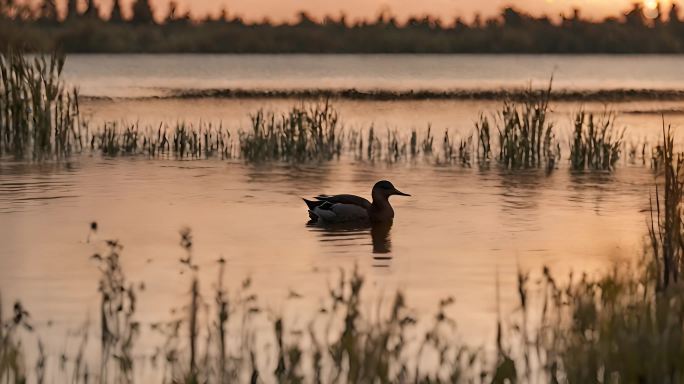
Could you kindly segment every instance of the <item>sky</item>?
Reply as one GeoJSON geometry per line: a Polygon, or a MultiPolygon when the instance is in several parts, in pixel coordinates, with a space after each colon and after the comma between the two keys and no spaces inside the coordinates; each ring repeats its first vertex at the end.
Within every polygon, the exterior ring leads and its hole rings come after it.
{"type": "MultiPolygon", "coordinates": [[[[654,6],[656,0],[176,0],[182,12],[189,10],[194,17],[201,17],[209,13],[217,15],[224,6],[232,16],[236,14],[248,20],[262,20],[265,16],[274,21],[290,21],[298,11],[303,10],[318,18],[327,15],[337,15],[343,12],[351,19],[372,18],[382,10],[389,10],[401,20],[411,15],[429,14],[439,16],[446,21],[453,20],[457,15],[469,20],[476,12],[486,16],[494,15],[504,6],[511,5],[535,14],[546,14],[554,17],[564,13],[569,14],[572,8],[580,8],[584,16],[592,18],[602,18],[609,15],[617,15],[629,8],[633,2],[640,1],[649,6],[654,6]]],[[[155,8],[158,18],[167,12],[169,0],[150,0],[155,8]]],[[[95,2],[102,5],[103,12],[108,12],[113,0],[95,0],[95,2]]],[[[661,0],[664,6],[669,7],[672,0],[661,0]]],[[[122,0],[125,8],[134,0],[122,0]]],[[[67,0],[61,0],[63,5],[67,0]]]]}

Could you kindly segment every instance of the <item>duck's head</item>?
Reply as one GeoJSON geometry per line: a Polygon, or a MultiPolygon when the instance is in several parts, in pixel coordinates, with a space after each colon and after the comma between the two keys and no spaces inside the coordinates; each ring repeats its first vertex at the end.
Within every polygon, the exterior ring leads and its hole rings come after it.
{"type": "Polygon", "coordinates": [[[402,192],[395,188],[393,184],[388,181],[384,180],[376,183],[372,190],[372,194],[374,198],[376,197],[388,199],[391,195],[408,196],[412,196],[402,192]]]}

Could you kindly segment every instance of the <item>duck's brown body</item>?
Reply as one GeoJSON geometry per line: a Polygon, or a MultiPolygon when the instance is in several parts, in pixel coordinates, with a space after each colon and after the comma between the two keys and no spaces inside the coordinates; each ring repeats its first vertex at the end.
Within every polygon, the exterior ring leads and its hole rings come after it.
{"type": "Polygon", "coordinates": [[[309,215],[313,223],[326,223],[330,224],[337,223],[360,222],[385,222],[393,220],[395,213],[389,201],[389,197],[393,195],[410,196],[398,190],[388,181],[380,181],[373,186],[372,195],[372,202],[359,196],[351,195],[317,196],[315,201],[311,201],[304,199],[309,209],[309,215]]]}

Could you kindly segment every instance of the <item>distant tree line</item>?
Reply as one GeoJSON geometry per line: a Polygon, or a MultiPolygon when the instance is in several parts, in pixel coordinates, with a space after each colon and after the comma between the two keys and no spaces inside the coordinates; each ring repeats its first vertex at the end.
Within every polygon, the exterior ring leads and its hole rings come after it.
{"type": "Polygon", "coordinates": [[[295,22],[274,23],[266,19],[260,22],[248,22],[224,9],[218,16],[193,19],[189,13],[180,13],[176,2],[171,2],[163,20],[155,19],[153,9],[148,0],[135,0],[130,10],[124,11],[119,0],[115,0],[112,8],[105,14],[94,0],[85,0],[85,7],[79,7],[77,0],[68,0],[66,14],[59,15],[55,0],[41,0],[38,5],[29,6],[14,0],[0,0],[0,49],[15,46],[36,51],[59,49],[68,52],[97,53],[139,52],[266,53],[684,53],[684,21],[680,16],[680,8],[675,2],[666,10],[660,4],[655,8],[645,8],[638,2],[618,17],[610,17],[597,21],[584,18],[578,10],[557,20],[544,16],[536,16],[513,7],[505,7],[497,17],[483,18],[477,15],[470,23],[459,17],[448,22],[433,16],[412,17],[402,23],[388,11],[381,12],[375,19],[350,21],[344,14],[316,20],[305,12],[300,12],[295,22]]]}

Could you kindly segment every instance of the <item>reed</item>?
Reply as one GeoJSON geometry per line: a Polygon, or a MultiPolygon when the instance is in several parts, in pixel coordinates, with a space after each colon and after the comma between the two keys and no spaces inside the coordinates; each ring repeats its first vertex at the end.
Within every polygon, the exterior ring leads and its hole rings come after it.
{"type": "MultiPolygon", "coordinates": [[[[423,136],[414,129],[407,136],[388,128],[385,135],[379,134],[373,124],[367,129],[343,128],[334,106],[330,102],[305,104],[294,107],[279,115],[261,109],[251,116],[252,126],[251,131],[239,131],[235,140],[234,135],[220,124],[178,122],[174,125],[142,126],[138,123],[108,122],[89,136],[89,151],[107,156],[131,156],[140,155],[178,159],[241,159],[251,163],[275,161],[302,163],[334,160],[345,154],[353,155],[355,159],[376,162],[398,163],[413,160],[469,166],[476,160],[480,166],[488,165],[495,152],[499,165],[509,169],[521,169],[545,166],[553,170],[561,157],[561,146],[554,133],[553,124],[546,122],[548,92],[534,93],[521,106],[506,102],[497,117],[498,148],[491,143],[491,121],[482,114],[471,133],[456,138],[446,128],[440,139],[434,135],[431,124],[423,136]]],[[[570,170],[614,170],[623,154],[627,153],[632,164],[640,159],[645,165],[648,142],[626,144],[624,138],[626,130],[617,130],[614,125],[615,113],[605,113],[597,117],[580,111],[575,116],[574,131],[569,150],[570,170]]],[[[652,150],[652,167],[657,168],[662,161],[662,148],[658,146],[652,150]]]]}
{"type": "Polygon", "coordinates": [[[328,100],[324,102],[305,106],[295,107],[281,115],[260,110],[251,116],[251,131],[240,132],[240,144],[241,156],[250,161],[261,161],[276,160],[300,162],[305,161],[311,161],[332,160],[340,155],[342,147],[342,131],[338,113],[328,100]]]}
{"type": "Polygon", "coordinates": [[[99,285],[100,301],[100,352],[101,350],[99,376],[103,381],[120,382],[132,382],[134,378],[134,367],[133,348],[140,331],[140,325],[135,319],[137,299],[137,290],[135,286],[127,281],[120,260],[120,254],[123,248],[118,241],[110,240],[106,242],[108,250],[106,255],[95,254],[91,257],[97,264],[101,274],[99,285]]]}
{"type": "MultiPolygon", "coordinates": [[[[527,97],[520,104],[506,100],[498,116],[499,148],[498,160],[501,165],[510,169],[531,168],[543,166],[552,167],[559,156],[559,145],[555,137],[552,123],[547,121],[548,110],[552,87],[550,82],[548,89],[544,91],[538,91],[528,90],[527,97]]],[[[479,125],[481,127],[488,127],[489,123],[486,117],[482,117],[479,125]]],[[[482,147],[486,147],[485,143],[481,143],[482,147]]]]}
{"type": "Polygon", "coordinates": [[[441,153],[435,156],[436,162],[441,165],[454,164],[458,164],[465,167],[470,167],[473,156],[473,134],[465,137],[457,137],[455,138],[449,134],[449,130],[445,130],[442,141],[441,153]]]}
{"type": "MultiPolygon", "coordinates": [[[[225,260],[218,260],[219,271],[213,302],[207,302],[201,292],[197,266],[193,258],[193,239],[190,230],[182,230],[180,244],[186,254],[181,263],[190,276],[188,304],[179,311],[173,311],[178,317],[170,321],[153,323],[150,329],[163,335],[164,342],[150,358],[161,382],[188,383],[271,382],[293,383],[306,381],[323,382],[397,382],[422,377],[422,381],[451,378],[474,379],[480,374],[475,368],[480,360],[479,351],[470,351],[455,340],[455,322],[448,317],[446,309],[454,300],[443,300],[426,335],[414,347],[411,340],[417,320],[400,293],[396,294],[390,306],[379,312],[368,312],[363,309],[363,290],[366,282],[356,268],[348,277],[342,272],[337,282],[329,288],[329,294],[317,314],[313,314],[306,330],[292,326],[283,318],[262,310],[255,295],[250,292],[251,279],[245,280],[234,295],[230,296],[224,286],[225,260]],[[440,357],[440,370],[415,366],[415,349],[422,355],[438,353],[440,357]],[[267,338],[266,344],[257,341],[255,323],[269,321],[271,332],[259,329],[260,338],[267,338]],[[275,363],[271,365],[267,345],[275,345],[275,363]],[[236,330],[237,336],[228,337],[228,329],[236,330]],[[157,367],[161,360],[164,368],[157,367]]],[[[96,254],[92,256],[101,274],[99,289],[101,297],[99,337],[100,371],[90,371],[82,352],[84,343],[73,362],[73,374],[61,373],[72,383],[99,382],[131,383],[138,381],[143,364],[137,365],[132,349],[143,327],[135,319],[138,288],[126,280],[120,261],[122,246],[118,241],[105,241],[108,250],[106,255],[96,254]]],[[[0,346],[2,353],[20,344],[3,333],[0,346]]],[[[15,354],[12,367],[23,367],[17,371],[24,379],[26,362],[23,356],[15,354]]],[[[15,307],[21,310],[14,316],[12,324],[22,324],[23,307],[15,307]]],[[[6,371],[1,370],[0,383],[8,377],[6,371]]],[[[62,380],[57,372],[49,372],[57,380],[62,380]]],[[[36,363],[35,377],[42,374],[36,363]]],[[[298,295],[291,292],[290,297],[297,299],[298,295]]],[[[41,355],[43,360],[53,358],[41,355]]]]}
{"type": "Polygon", "coordinates": [[[631,164],[637,164],[639,161],[642,165],[646,165],[647,157],[647,149],[650,148],[648,141],[644,140],[636,141],[632,140],[627,144],[625,144],[628,159],[631,164]]]}
{"type": "Polygon", "coordinates": [[[160,157],[166,157],[176,159],[201,159],[214,158],[229,159],[236,155],[233,147],[232,134],[220,125],[216,127],[211,123],[205,123],[200,121],[197,125],[185,122],[179,122],[172,126],[161,124],[156,128],[151,126],[141,127],[139,123],[130,123],[106,122],[101,130],[94,132],[90,138],[89,151],[109,157],[143,155],[153,158],[160,157]]]}
{"type": "Polygon", "coordinates": [[[434,142],[434,137],[432,134],[432,129],[431,125],[428,125],[428,129],[425,138],[423,138],[421,142],[421,146],[422,150],[425,155],[430,155],[433,153],[434,149],[433,150],[434,142]]]}
{"type": "Polygon", "coordinates": [[[448,129],[447,131],[446,129],[442,141],[442,154],[444,159],[444,163],[450,163],[457,155],[457,150],[454,141],[449,135],[448,129]]]}
{"type": "Polygon", "coordinates": [[[370,126],[367,139],[366,155],[366,159],[369,161],[381,160],[382,154],[382,149],[383,147],[381,139],[375,134],[375,129],[373,125],[370,126]]]}
{"type": "Polygon", "coordinates": [[[459,143],[458,156],[461,165],[470,167],[471,163],[471,159],[473,158],[473,136],[472,135],[462,138],[459,143]]]}
{"type": "Polygon", "coordinates": [[[658,289],[666,289],[672,284],[677,284],[684,269],[684,262],[682,258],[684,251],[684,238],[681,234],[684,230],[684,224],[682,220],[682,200],[684,196],[684,182],[681,177],[682,168],[684,164],[684,155],[675,153],[674,146],[674,140],[671,128],[663,123],[663,143],[659,147],[661,156],[657,163],[661,172],[663,182],[661,187],[656,184],[655,199],[651,198],[651,211],[649,231],[650,244],[654,259],[654,264],[661,278],[658,289]]]}
{"type": "MultiPolygon", "coordinates": [[[[577,383],[592,382],[678,382],[684,380],[684,371],[680,363],[684,357],[684,287],[679,279],[683,267],[681,255],[683,250],[681,208],[684,185],[680,179],[680,172],[684,159],[681,154],[675,154],[672,130],[663,123],[663,143],[659,146],[662,157],[659,165],[663,178],[656,185],[655,199],[651,198],[651,214],[648,229],[650,245],[640,264],[634,269],[616,266],[612,271],[593,280],[584,274],[577,281],[571,274],[566,285],[559,284],[546,268],[540,286],[543,293],[539,324],[532,338],[523,337],[524,342],[543,352],[538,362],[543,368],[541,381],[577,383]]],[[[527,291],[527,281],[521,281],[521,291],[527,291]]],[[[522,307],[526,307],[525,301],[521,299],[522,307]]]]}
{"type": "Polygon", "coordinates": [[[571,141],[570,155],[571,167],[572,170],[604,170],[609,171],[614,169],[616,164],[621,157],[625,130],[619,131],[615,128],[615,114],[610,112],[605,112],[596,118],[593,113],[587,115],[584,111],[580,111],[575,115],[574,130],[573,137],[571,141]]]}
{"type": "Polygon", "coordinates": [[[419,155],[418,140],[418,134],[416,130],[412,128],[411,132],[410,141],[410,155],[412,159],[417,157],[419,155]]]}
{"type": "Polygon", "coordinates": [[[360,129],[343,129],[336,119],[337,113],[331,104],[315,103],[294,107],[280,116],[282,120],[277,120],[275,114],[259,110],[252,117],[252,130],[248,132],[238,132],[237,143],[233,143],[233,134],[221,125],[217,127],[211,123],[194,124],[182,121],[172,125],[162,124],[156,127],[124,122],[106,122],[100,130],[94,131],[88,140],[88,151],[109,157],[142,155],[152,158],[191,159],[204,159],[213,158],[230,159],[237,158],[250,162],[282,161],[293,162],[329,161],[339,158],[342,154],[351,153],[357,160],[378,161],[393,163],[420,158],[430,161],[435,156],[441,162],[453,162],[458,159],[461,164],[471,164],[473,135],[456,142],[449,135],[448,129],[443,132],[442,145],[435,148],[435,138],[430,125],[424,137],[412,130],[410,137],[405,137],[395,130],[387,129],[386,135],[379,135],[375,127],[371,125],[367,131],[360,129]],[[315,120],[310,116],[319,116],[315,120]]]}
{"type": "Polygon", "coordinates": [[[478,160],[483,161],[488,161],[491,157],[491,145],[490,124],[487,118],[484,114],[481,114],[475,128],[477,133],[478,142],[477,143],[477,156],[478,160]]]}
{"type": "Polygon", "coordinates": [[[40,159],[50,157],[65,157],[81,150],[84,143],[84,123],[79,110],[78,91],[74,88],[68,89],[61,78],[65,59],[65,55],[53,54],[49,58],[43,55],[31,59],[18,50],[0,54],[0,156],[7,154],[19,158],[27,158],[40,159]]]}
{"type": "MultiPolygon", "coordinates": [[[[0,55],[0,71],[2,78],[0,97],[0,155],[11,154],[18,158],[32,158],[38,160],[55,157],[61,158],[87,150],[110,157],[143,155],[176,159],[239,158],[249,162],[281,161],[298,163],[328,161],[339,158],[343,152],[353,153],[358,160],[395,163],[420,157],[425,160],[467,166],[475,159],[481,164],[488,162],[492,155],[491,126],[488,118],[482,115],[475,126],[475,134],[455,141],[445,129],[441,146],[436,145],[431,125],[423,138],[414,130],[408,138],[388,129],[384,141],[372,125],[368,130],[344,130],[337,111],[329,100],[298,105],[281,114],[259,110],[251,115],[251,130],[238,132],[234,143],[231,131],[205,123],[194,124],[182,121],[175,124],[143,127],[138,123],[105,122],[101,128],[92,130],[79,112],[78,92],[74,89],[67,89],[61,78],[65,57],[56,54],[29,59],[24,55],[15,52],[0,55]]],[[[503,167],[514,169],[546,166],[553,169],[560,156],[560,146],[547,119],[551,83],[546,91],[529,90],[520,102],[505,101],[497,119],[499,136],[498,161],[503,167]]],[[[596,123],[592,115],[586,120],[584,113],[579,113],[576,122],[576,136],[571,148],[572,169],[587,167],[593,169],[613,168],[621,153],[622,134],[613,134],[613,115],[596,123]]]]}
{"type": "MultiPolygon", "coordinates": [[[[677,382],[684,379],[684,370],[680,363],[684,356],[684,288],[674,280],[664,288],[653,258],[647,259],[635,269],[618,268],[594,278],[584,275],[577,279],[572,275],[561,284],[546,267],[539,278],[533,280],[527,272],[518,274],[519,308],[497,324],[496,358],[490,363],[482,348],[471,348],[460,342],[449,310],[454,298],[439,300],[435,314],[428,318],[419,316],[407,306],[403,294],[399,291],[390,303],[373,310],[364,300],[365,279],[355,268],[348,277],[343,271],[338,281],[329,287],[328,297],[304,327],[261,307],[251,289],[251,279],[244,280],[235,293],[230,295],[224,285],[225,259],[218,260],[218,276],[212,300],[205,300],[193,254],[193,238],[190,230],[182,230],[180,243],[185,253],[181,261],[189,276],[188,302],[171,321],[152,324],[150,328],[164,335],[163,345],[150,358],[161,382],[191,383],[266,382],[292,383],[297,382],[442,382],[465,383],[545,382],[560,383],[611,382],[677,382]],[[157,367],[161,359],[165,368],[157,367]]],[[[137,290],[126,280],[120,262],[122,246],[116,241],[107,241],[107,255],[93,255],[101,272],[100,351],[101,366],[99,372],[90,371],[83,353],[87,340],[86,336],[71,364],[73,374],[67,374],[69,382],[136,382],[143,364],[134,364],[133,346],[143,327],[134,320],[137,290]]],[[[0,382],[19,382],[45,376],[45,362],[53,357],[41,351],[32,374],[21,350],[20,328],[32,329],[25,309],[17,303],[12,315],[0,329],[0,382]]],[[[301,296],[290,291],[290,299],[296,300],[301,296]]]]}
{"type": "Polygon", "coordinates": [[[396,130],[390,131],[388,128],[387,133],[387,160],[392,163],[397,162],[403,159],[407,158],[408,152],[408,144],[402,140],[400,135],[396,130]]]}
{"type": "MultiPolygon", "coordinates": [[[[648,265],[643,265],[635,271],[616,267],[613,271],[594,279],[583,274],[578,280],[571,275],[568,283],[561,284],[554,279],[549,271],[545,269],[543,278],[538,284],[541,305],[534,318],[540,323],[527,338],[522,338],[522,328],[518,328],[522,342],[528,345],[529,355],[517,356],[517,366],[523,368],[527,358],[537,360],[541,370],[520,378],[526,382],[581,383],[592,382],[644,382],[648,383],[680,381],[684,374],[679,362],[684,356],[684,340],[682,336],[682,291],[681,286],[667,292],[659,292],[655,289],[657,278],[648,265]]],[[[534,311],[528,304],[527,311],[534,311]]],[[[525,289],[530,289],[525,281],[525,289]]]]}

